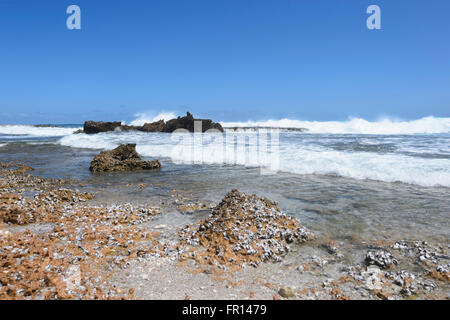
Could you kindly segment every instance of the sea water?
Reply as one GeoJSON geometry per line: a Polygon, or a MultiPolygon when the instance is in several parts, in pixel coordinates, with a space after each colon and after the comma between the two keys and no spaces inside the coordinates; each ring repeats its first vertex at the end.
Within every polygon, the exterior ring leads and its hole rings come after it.
{"type": "MultiPolygon", "coordinates": [[[[200,148],[191,145],[195,139],[193,134],[186,134],[182,140],[168,133],[110,132],[92,135],[72,133],[82,125],[47,127],[0,125],[0,161],[18,160],[35,167],[34,173],[45,177],[70,178],[84,181],[87,188],[97,189],[97,198],[106,202],[143,202],[170,200],[171,191],[176,190],[196,200],[208,200],[217,203],[233,188],[268,197],[278,202],[282,210],[297,217],[314,232],[334,238],[434,240],[448,242],[450,231],[450,118],[427,118],[406,122],[385,121],[369,122],[362,119],[355,119],[344,122],[310,122],[291,120],[256,122],[221,123],[225,126],[285,127],[308,128],[306,132],[278,131],[276,155],[278,163],[277,170],[268,174],[248,155],[253,153],[254,140],[249,132],[228,132],[224,134],[200,134],[200,148]],[[101,150],[111,149],[123,143],[136,143],[138,152],[146,159],[159,159],[163,165],[161,170],[153,172],[91,174],[88,168],[93,156],[101,150]],[[151,186],[138,191],[124,189],[122,185],[144,183],[151,186]],[[245,150],[247,157],[239,157],[239,150],[245,150]]],[[[172,222],[181,224],[188,221],[179,214],[172,222]]]]}

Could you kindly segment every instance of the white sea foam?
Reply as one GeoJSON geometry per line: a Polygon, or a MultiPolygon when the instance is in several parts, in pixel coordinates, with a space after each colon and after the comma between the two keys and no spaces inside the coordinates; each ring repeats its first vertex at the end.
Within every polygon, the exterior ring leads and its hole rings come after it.
{"type": "Polygon", "coordinates": [[[44,137],[63,136],[71,134],[75,131],[82,128],[74,128],[52,127],[39,127],[27,125],[0,125],[0,134],[11,135],[22,135],[44,137]]]}
{"type": "Polygon", "coordinates": [[[71,147],[76,148],[99,149],[111,149],[116,147],[122,143],[129,143],[135,140],[133,133],[127,133],[119,134],[115,132],[110,132],[106,133],[99,133],[94,135],[84,134],[73,134],[65,136],[58,141],[62,145],[71,147]],[[120,138],[121,134],[123,136],[128,136],[128,139],[121,140],[120,138]]]}
{"type": "Polygon", "coordinates": [[[378,121],[369,121],[359,118],[352,118],[346,121],[306,121],[287,119],[258,121],[236,122],[221,122],[222,126],[227,127],[267,127],[290,128],[307,128],[309,133],[350,134],[384,134],[388,135],[395,134],[425,134],[450,133],[450,118],[438,118],[430,116],[415,120],[407,121],[393,120],[385,118],[378,121]]]}
{"type": "MultiPolygon", "coordinates": [[[[403,153],[393,152],[354,152],[333,149],[331,146],[315,143],[315,138],[311,138],[307,143],[288,134],[280,139],[279,151],[275,153],[270,151],[263,156],[269,159],[269,163],[277,158],[279,162],[278,171],[302,174],[336,175],[358,179],[368,179],[392,182],[401,182],[426,186],[443,186],[450,187],[450,162],[449,158],[411,156],[403,153]]],[[[169,158],[173,161],[187,163],[224,164],[244,165],[250,167],[256,167],[261,166],[261,159],[256,156],[259,150],[253,137],[241,133],[213,134],[202,134],[203,142],[196,143],[192,134],[173,135],[161,133],[151,134],[140,132],[112,132],[92,135],[82,134],[69,135],[59,140],[62,145],[80,148],[105,149],[111,149],[123,143],[137,143],[137,152],[146,157],[159,158],[169,158]]],[[[405,144],[405,139],[412,139],[421,143],[415,136],[396,139],[390,137],[382,138],[381,142],[377,140],[364,139],[360,142],[369,145],[380,143],[391,143],[400,146],[405,144]]],[[[414,151],[420,153],[426,152],[444,155],[441,151],[441,144],[425,148],[421,147],[414,151]]],[[[414,141],[408,147],[414,150],[414,141]]],[[[443,135],[441,143],[447,138],[443,135]]]]}
{"type": "Polygon", "coordinates": [[[445,186],[450,187],[450,160],[446,159],[430,159],[417,157],[413,157],[400,154],[381,154],[365,152],[346,152],[316,149],[298,146],[295,150],[288,148],[280,149],[281,165],[281,171],[290,172],[300,174],[329,174],[358,179],[368,179],[392,182],[401,182],[426,186],[445,186]]]}
{"type": "MultiPolygon", "coordinates": [[[[450,161],[448,157],[450,153],[450,118],[428,117],[411,121],[403,121],[384,119],[374,122],[355,118],[342,122],[332,121],[324,122],[291,120],[287,119],[250,122],[223,122],[224,127],[282,127],[308,128],[310,133],[321,133],[317,135],[305,135],[301,133],[285,133],[280,139],[279,150],[275,153],[265,155],[269,163],[275,161],[274,154],[279,162],[278,170],[298,174],[328,174],[359,179],[370,179],[391,182],[396,181],[426,186],[443,186],[450,187],[450,161]],[[334,134],[376,134],[380,136],[368,136],[353,138],[349,136],[337,136],[334,134]]],[[[259,151],[253,138],[258,134],[229,133],[225,134],[205,134],[203,144],[194,144],[193,135],[188,134],[180,136],[162,133],[146,133],[137,131],[100,133],[93,135],[72,133],[79,128],[41,127],[21,125],[0,125],[0,132],[2,139],[16,141],[23,137],[60,137],[59,144],[76,148],[101,149],[111,149],[123,143],[136,143],[138,152],[144,156],[159,158],[169,158],[174,161],[186,163],[227,164],[243,165],[253,167],[262,165],[259,151]]],[[[171,112],[162,112],[156,115],[149,113],[138,114],[136,119],[130,124],[137,125],[162,119],[167,120],[177,116],[171,112]]],[[[39,140],[27,143],[41,143],[39,140]]],[[[0,147],[7,145],[2,141],[0,147]]]]}

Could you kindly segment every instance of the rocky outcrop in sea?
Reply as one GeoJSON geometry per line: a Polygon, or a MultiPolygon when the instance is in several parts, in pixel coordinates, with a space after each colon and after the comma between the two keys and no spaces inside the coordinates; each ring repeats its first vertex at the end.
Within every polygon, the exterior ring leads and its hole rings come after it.
{"type": "Polygon", "coordinates": [[[161,168],[161,164],[158,160],[146,161],[142,160],[141,156],[135,151],[136,144],[126,144],[109,151],[103,151],[94,157],[90,165],[90,172],[101,172],[124,171],[147,170],[152,170],[161,168]]]}

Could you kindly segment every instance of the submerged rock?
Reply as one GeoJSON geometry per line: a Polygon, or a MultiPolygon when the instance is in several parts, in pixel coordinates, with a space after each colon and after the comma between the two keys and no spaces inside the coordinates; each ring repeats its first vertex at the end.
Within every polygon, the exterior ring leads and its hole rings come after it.
{"type": "Polygon", "coordinates": [[[143,161],[140,156],[136,151],[136,144],[125,144],[127,145],[122,145],[110,151],[103,151],[96,155],[92,161],[89,169],[93,172],[127,171],[142,170],[152,170],[161,168],[161,163],[157,160],[147,161],[143,161]]]}
{"type": "Polygon", "coordinates": [[[102,132],[106,132],[113,131],[117,128],[121,126],[121,122],[106,122],[98,121],[100,122],[92,121],[86,121],[84,124],[83,132],[87,134],[93,134],[102,132]]]}

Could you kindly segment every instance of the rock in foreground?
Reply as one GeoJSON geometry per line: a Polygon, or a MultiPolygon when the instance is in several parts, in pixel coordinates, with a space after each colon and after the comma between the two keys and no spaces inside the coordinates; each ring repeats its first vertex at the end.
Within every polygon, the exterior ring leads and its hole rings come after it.
{"type": "Polygon", "coordinates": [[[202,246],[204,250],[192,251],[191,255],[197,262],[216,265],[220,267],[233,266],[243,267],[247,265],[256,266],[265,261],[280,261],[282,256],[290,250],[288,243],[301,243],[313,238],[312,233],[301,225],[296,218],[283,214],[279,209],[276,203],[268,199],[254,195],[248,195],[232,189],[225,197],[219,205],[213,209],[212,215],[198,224],[186,226],[180,233],[181,244],[197,247],[202,246]]]}
{"type": "Polygon", "coordinates": [[[383,250],[369,250],[366,254],[365,261],[366,265],[371,266],[369,265],[374,265],[378,266],[383,269],[388,269],[398,264],[398,261],[394,258],[390,252],[383,250]]]}
{"type": "Polygon", "coordinates": [[[143,161],[140,156],[136,151],[136,144],[125,144],[127,145],[122,145],[110,151],[104,151],[95,156],[90,165],[90,171],[95,172],[129,171],[142,170],[152,170],[161,168],[161,163],[157,160],[147,161],[143,161]]]}

